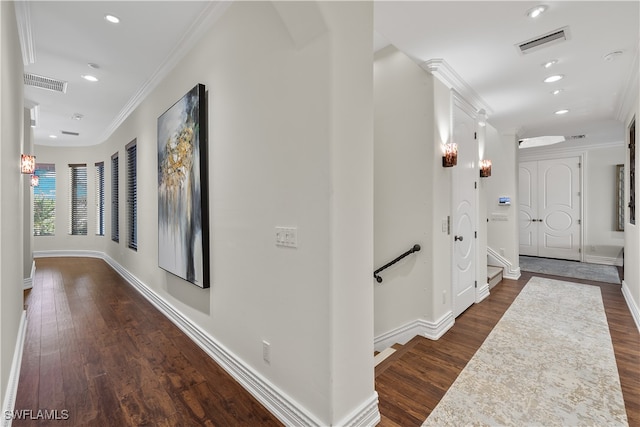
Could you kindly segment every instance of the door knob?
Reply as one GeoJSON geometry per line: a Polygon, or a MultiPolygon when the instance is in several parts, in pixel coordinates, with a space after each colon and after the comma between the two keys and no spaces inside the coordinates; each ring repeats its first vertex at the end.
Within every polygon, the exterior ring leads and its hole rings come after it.
{"type": "Polygon", "coordinates": [[[454,236],[454,241],[463,241],[463,236],[454,236]]]}

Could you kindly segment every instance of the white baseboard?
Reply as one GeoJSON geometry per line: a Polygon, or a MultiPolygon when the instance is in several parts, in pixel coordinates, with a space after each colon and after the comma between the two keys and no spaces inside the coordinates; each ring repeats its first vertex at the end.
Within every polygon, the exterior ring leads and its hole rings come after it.
{"type": "MultiPolygon", "coordinates": [[[[168,302],[108,255],[101,252],[91,251],[48,251],[35,253],[33,257],[53,257],[64,256],[101,258],[106,262],[134,288],[200,347],[277,418],[286,425],[305,426],[323,426],[324,424],[293,399],[257,372],[168,302]]],[[[380,419],[377,403],[378,401],[377,392],[373,396],[345,419],[345,424],[354,427],[373,425],[380,419]]]]}
{"type": "Polygon", "coordinates": [[[609,257],[590,255],[585,255],[584,262],[597,264],[617,266],[623,266],[623,261],[621,258],[609,257]]]}
{"type": "Polygon", "coordinates": [[[498,266],[503,268],[503,278],[507,279],[516,280],[520,278],[521,274],[520,267],[514,267],[508,259],[501,255],[491,248],[487,247],[488,264],[498,266]]]}
{"type": "Polygon", "coordinates": [[[414,337],[420,335],[433,340],[437,340],[453,326],[454,322],[453,313],[450,311],[434,322],[427,321],[422,319],[418,319],[380,335],[374,339],[374,347],[375,351],[382,351],[396,343],[404,345],[414,337]]]}
{"type": "Polygon", "coordinates": [[[11,417],[7,417],[7,414],[12,414],[15,408],[15,400],[17,395],[18,383],[19,379],[27,325],[26,311],[23,311],[21,317],[11,367],[3,404],[2,427],[8,427],[12,425],[12,421],[11,417]]]}
{"type": "Polygon", "coordinates": [[[378,407],[378,394],[374,390],[374,394],[361,405],[355,409],[352,413],[333,425],[344,427],[365,427],[374,426],[379,423],[381,419],[378,407]]]}
{"type": "Polygon", "coordinates": [[[634,300],[632,296],[628,286],[624,280],[622,282],[622,292],[628,307],[635,322],[637,328],[640,332],[640,309],[637,304],[634,300]]]}
{"type": "Polygon", "coordinates": [[[484,283],[481,287],[476,289],[476,298],[475,303],[479,303],[489,296],[490,292],[489,283],[484,283]]]}
{"type": "Polygon", "coordinates": [[[30,272],[30,277],[23,279],[23,289],[26,290],[31,289],[33,286],[33,279],[35,276],[36,267],[35,260],[32,263],[31,274],[30,272]]]}

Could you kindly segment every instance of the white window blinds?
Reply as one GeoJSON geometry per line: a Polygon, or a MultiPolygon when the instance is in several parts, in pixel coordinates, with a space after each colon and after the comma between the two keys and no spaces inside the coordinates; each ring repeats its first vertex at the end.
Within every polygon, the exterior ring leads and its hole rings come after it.
{"type": "Polygon", "coordinates": [[[96,209],[95,213],[96,215],[96,235],[101,236],[105,236],[105,214],[104,205],[105,201],[104,186],[104,162],[95,163],[95,185],[96,203],[95,201],[96,209]]]}
{"type": "Polygon", "coordinates": [[[69,220],[68,227],[70,235],[87,235],[87,171],[86,164],[79,164],[73,165],[69,164],[69,220]]]}

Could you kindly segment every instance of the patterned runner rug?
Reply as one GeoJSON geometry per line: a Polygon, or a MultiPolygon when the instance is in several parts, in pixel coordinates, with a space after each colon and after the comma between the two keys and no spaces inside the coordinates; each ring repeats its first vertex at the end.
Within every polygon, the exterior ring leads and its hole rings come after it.
{"type": "Polygon", "coordinates": [[[524,288],[422,426],[458,426],[477,425],[500,426],[623,426],[628,425],[612,343],[599,287],[533,277],[524,288]]]}

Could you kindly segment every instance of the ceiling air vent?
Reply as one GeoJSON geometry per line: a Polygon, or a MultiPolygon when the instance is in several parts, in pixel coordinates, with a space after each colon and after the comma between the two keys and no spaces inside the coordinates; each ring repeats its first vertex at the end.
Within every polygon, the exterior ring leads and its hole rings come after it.
{"type": "Polygon", "coordinates": [[[77,132],[66,131],[62,130],[61,133],[61,134],[66,135],[75,136],[79,136],[79,133],[77,132]]]}
{"type": "Polygon", "coordinates": [[[53,91],[62,93],[66,93],[67,86],[67,82],[51,78],[28,73],[24,73],[24,84],[27,86],[31,86],[53,91]]]}
{"type": "Polygon", "coordinates": [[[569,29],[567,26],[535,38],[524,42],[517,45],[518,50],[521,54],[525,54],[559,43],[570,39],[569,29]]]}
{"type": "Polygon", "coordinates": [[[583,135],[579,135],[565,136],[565,140],[567,141],[574,140],[578,140],[586,138],[586,135],[582,134],[583,135]]]}

